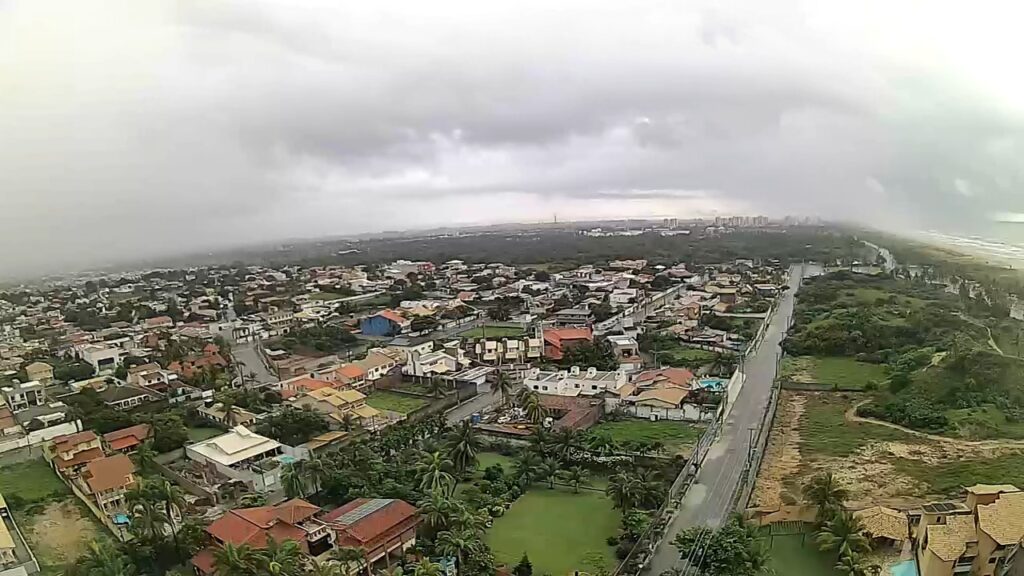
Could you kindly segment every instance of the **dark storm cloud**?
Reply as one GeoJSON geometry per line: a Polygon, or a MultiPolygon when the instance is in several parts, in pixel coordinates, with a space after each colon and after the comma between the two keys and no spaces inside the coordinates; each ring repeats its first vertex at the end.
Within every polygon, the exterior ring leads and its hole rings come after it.
{"type": "Polygon", "coordinates": [[[39,0],[0,3],[0,243],[33,249],[5,250],[0,263],[10,270],[38,270],[259,240],[470,222],[634,215],[709,215],[717,213],[820,214],[895,226],[981,231],[991,219],[1024,212],[1023,84],[1013,73],[1014,16],[1003,5],[969,12],[955,3],[929,3],[926,22],[916,9],[881,2],[852,6],[836,2],[557,3],[401,2],[106,2],[96,5],[39,0]]]}

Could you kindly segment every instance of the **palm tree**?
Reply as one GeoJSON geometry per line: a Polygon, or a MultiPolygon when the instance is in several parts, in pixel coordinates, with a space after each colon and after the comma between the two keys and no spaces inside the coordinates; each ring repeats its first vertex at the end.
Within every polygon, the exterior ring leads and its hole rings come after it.
{"type": "Polygon", "coordinates": [[[417,468],[417,471],[420,477],[419,488],[425,492],[441,491],[448,493],[453,488],[455,483],[454,478],[450,473],[453,468],[453,462],[445,458],[438,452],[434,452],[424,455],[417,468]]]}
{"type": "Polygon", "coordinates": [[[185,505],[185,499],[180,489],[165,478],[162,482],[158,482],[155,487],[155,493],[163,503],[165,515],[170,525],[176,551],[180,552],[177,531],[177,527],[173,515],[176,511],[179,516],[183,516],[183,512],[185,505]]]}
{"type": "Polygon", "coordinates": [[[499,369],[497,373],[494,385],[494,390],[500,395],[502,406],[505,406],[513,396],[514,385],[506,373],[499,369]]]}
{"type": "Polygon", "coordinates": [[[342,426],[346,432],[352,431],[356,422],[354,416],[351,412],[347,412],[343,414],[341,421],[342,426]]]}
{"type": "Polygon", "coordinates": [[[805,500],[817,506],[817,519],[819,523],[825,521],[841,508],[843,503],[849,497],[849,492],[840,485],[832,472],[824,472],[813,477],[802,489],[805,500]]]}
{"type": "Polygon", "coordinates": [[[83,574],[87,576],[134,576],[136,567],[116,548],[107,540],[94,540],[89,543],[87,553],[78,559],[78,566],[83,574]]]}
{"type": "Polygon", "coordinates": [[[159,540],[165,536],[165,529],[168,523],[168,518],[156,503],[151,500],[145,498],[137,499],[132,509],[132,517],[131,528],[137,535],[143,538],[148,538],[151,543],[159,540]]]}
{"type": "Polygon", "coordinates": [[[349,576],[344,572],[343,565],[336,561],[330,560],[322,561],[312,557],[308,557],[304,573],[310,576],[349,576]]]}
{"type": "Polygon", "coordinates": [[[323,479],[327,476],[327,469],[324,461],[320,456],[311,453],[309,457],[302,466],[302,469],[312,483],[313,494],[319,493],[323,479]]]}
{"type": "Polygon", "coordinates": [[[560,470],[560,462],[554,458],[548,457],[542,461],[538,469],[538,475],[541,480],[547,481],[549,485],[549,489],[553,489],[554,481],[560,470]]]}
{"type": "Polygon", "coordinates": [[[299,573],[302,556],[302,552],[296,540],[279,541],[268,535],[267,540],[267,547],[256,554],[260,568],[271,576],[293,576],[299,573]]]}
{"type": "Polygon", "coordinates": [[[527,451],[522,453],[516,461],[514,470],[515,476],[523,487],[527,487],[535,481],[538,476],[538,472],[541,462],[540,458],[536,453],[527,451]]]}
{"type": "Polygon", "coordinates": [[[547,411],[542,404],[539,395],[535,392],[531,392],[524,397],[521,405],[530,421],[536,424],[540,424],[547,415],[547,411]]]}
{"type": "Polygon", "coordinates": [[[846,576],[877,576],[881,573],[882,567],[877,564],[867,564],[861,556],[848,550],[843,550],[840,555],[839,560],[835,566],[836,571],[846,576]]]}
{"type": "Polygon", "coordinates": [[[256,573],[258,558],[256,552],[246,544],[236,546],[228,541],[214,550],[214,565],[217,576],[251,576],[256,573]]]}
{"type": "Polygon", "coordinates": [[[448,525],[453,514],[455,507],[453,502],[447,494],[441,491],[431,491],[425,499],[421,500],[418,504],[420,515],[426,525],[436,531],[444,530],[448,525]]]}
{"type": "Polygon", "coordinates": [[[587,442],[588,448],[592,451],[598,454],[606,456],[613,454],[617,448],[616,442],[611,438],[607,436],[595,434],[590,436],[587,442]]]}
{"type": "Polygon", "coordinates": [[[281,479],[287,496],[290,498],[302,498],[305,494],[305,479],[302,468],[301,460],[285,464],[281,475],[281,479]]]}
{"type": "Polygon", "coordinates": [[[420,562],[414,566],[413,572],[413,576],[441,576],[442,573],[440,564],[432,562],[427,558],[425,557],[420,560],[420,562]]]}
{"type": "Polygon", "coordinates": [[[481,543],[477,534],[473,530],[463,529],[457,530],[447,530],[439,533],[436,543],[436,549],[443,554],[450,556],[454,556],[457,560],[457,572],[461,573],[464,569],[464,558],[466,553],[479,550],[481,543]]]}
{"type": "Polygon", "coordinates": [[[640,487],[640,483],[636,477],[622,472],[619,472],[609,477],[609,481],[606,490],[606,494],[613,500],[615,507],[627,511],[636,504],[639,496],[640,487]]]}
{"type": "Polygon", "coordinates": [[[541,427],[536,427],[527,439],[530,445],[530,449],[541,456],[547,456],[552,442],[551,436],[545,428],[541,427]]]}
{"type": "Polygon", "coordinates": [[[234,398],[226,398],[222,403],[222,409],[224,416],[224,423],[229,427],[234,427],[238,419],[240,409],[236,404],[234,398]]]}
{"type": "Polygon", "coordinates": [[[137,448],[134,455],[140,470],[146,472],[151,470],[156,456],[156,451],[154,450],[152,440],[147,440],[137,448]]]}
{"type": "Polygon", "coordinates": [[[480,448],[480,440],[470,421],[464,420],[450,435],[448,440],[449,450],[449,458],[454,464],[457,473],[462,474],[475,466],[480,448]]]}
{"type": "Polygon", "coordinates": [[[589,472],[585,469],[579,466],[574,466],[566,470],[563,470],[561,475],[564,482],[574,487],[574,493],[579,493],[579,489],[581,485],[587,485],[589,482],[589,472]]]}
{"type": "Polygon", "coordinates": [[[555,451],[559,458],[564,462],[568,461],[573,454],[580,446],[579,433],[568,427],[557,432],[554,436],[553,442],[555,451]]]}
{"type": "Polygon", "coordinates": [[[821,551],[834,551],[838,554],[845,552],[857,554],[870,551],[870,544],[868,539],[864,534],[864,528],[861,520],[848,511],[840,510],[818,530],[816,541],[821,551]]]}

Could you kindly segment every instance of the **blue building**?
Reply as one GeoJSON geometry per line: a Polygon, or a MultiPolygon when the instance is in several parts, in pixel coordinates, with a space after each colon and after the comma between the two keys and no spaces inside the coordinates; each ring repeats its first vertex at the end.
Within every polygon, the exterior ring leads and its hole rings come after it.
{"type": "Polygon", "coordinates": [[[370,336],[394,336],[400,333],[409,322],[398,314],[390,310],[384,310],[374,315],[363,318],[360,322],[360,329],[362,334],[370,336]]]}

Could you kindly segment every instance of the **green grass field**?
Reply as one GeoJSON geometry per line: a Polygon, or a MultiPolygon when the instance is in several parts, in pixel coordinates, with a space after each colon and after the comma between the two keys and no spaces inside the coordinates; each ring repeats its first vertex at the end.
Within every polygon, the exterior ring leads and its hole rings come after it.
{"type": "Polygon", "coordinates": [[[208,427],[189,427],[187,432],[190,441],[194,442],[198,442],[223,434],[224,432],[218,428],[208,427]]]}
{"type": "Polygon", "coordinates": [[[667,421],[663,420],[655,422],[644,420],[632,419],[619,421],[602,421],[589,430],[591,434],[608,437],[617,442],[630,441],[637,441],[660,442],[665,446],[665,453],[671,455],[679,453],[688,454],[703,432],[705,427],[679,422],[667,421]]]}
{"type": "MultiPolygon", "coordinates": [[[[788,535],[771,538],[769,567],[773,569],[776,575],[823,576],[840,576],[834,568],[835,562],[830,555],[821,552],[815,547],[813,535],[808,535],[803,543],[800,535],[788,535]]],[[[768,545],[770,539],[766,538],[764,543],[768,545]]]]}
{"type": "Polygon", "coordinates": [[[366,397],[366,403],[376,409],[392,411],[402,414],[408,414],[416,411],[426,406],[429,402],[424,399],[402,395],[386,391],[376,391],[366,397]]]}
{"type": "Polygon", "coordinates": [[[482,474],[485,469],[496,464],[500,464],[503,468],[505,474],[510,474],[514,467],[515,460],[511,457],[506,456],[493,452],[483,452],[478,455],[478,461],[477,470],[482,474]]]}
{"type": "Polygon", "coordinates": [[[779,376],[798,382],[817,383],[848,389],[862,390],[868,382],[874,381],[880,384],[888,378],[886,369],[883,365],[859,362],[849,357],[787,356],[783,360],[779,376]]]}
{"type": "Polygon", "coordinates": [[[617,564],[613,548],[607,545],[606,538],[617,534],[620,514],[601,492],[583,491],[576,495],[570,488],[557,487],[553,491],[538,485],[517,500],[505,515],[497,518],[485,537],[498,562],[514,567],[525,551],[529,555],[535,574],[567,575],[576,570],[596,573],[600,568],[612,572],[617,564]]]}
{"type": "Polygon", "coordinates": [[[513,326],[488,325],[480,327],[474,328],[457,335],[464,338],[480,338],[484,337],[491,338],[515,337],[524,335],[525,331],[521,327],[513,326]]]}
{"type": "Polygon", "coordinates": [[[800,449],[802,453],[808,456],[816,455],[838,457],[849,456],[865,445],[880,441],[902,441],[921,442],[918,438],[904,432],[872,423],[845,421],[844,412],[853,405],[853,401],[843,395],[829,394],[816,394],[808,397],[807,404],[800,420],[801,444],[800,449]]]}
{"type": "Polygon", "coordinates": [[[309,294],[309,299],[313,301],[322,301],[339,299],[347,297],[345,295],[329,292],[318,292],[309,294]]]}
{"type": "Polygon", "coordinates": [[[29,503],[46,500],[54,496],[71,494],[67,487],[45,461],[41,459],[37,459],[6,466],[0,468],[0,492],[9,499],[14,495],[29,503]]]}

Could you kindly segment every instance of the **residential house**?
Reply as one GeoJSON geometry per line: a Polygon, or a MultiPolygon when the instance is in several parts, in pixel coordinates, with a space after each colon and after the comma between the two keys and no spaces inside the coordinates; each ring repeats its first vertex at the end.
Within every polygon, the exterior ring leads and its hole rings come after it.
{"type": "Polygon", "coordinates": [[[593,322],[593,316],[589,309],[585,308],[571,308],[559,310],[553,314],[551,319],[556,327],[581,327],[590,326],[593,322]]]}
{"type": "Polygon", "coordinates": [[[109,452],[128,454],[135,452],[144,442],[152,437],[152,430],[150,425],[144,423],[103,434],[103,440],[106,447],[109,452]]]}
{"type": "Polygon", "coordinates": [[[544,357],[548,359],[557,361],[562,359],[566,351],[573,347],[586,342],[593,342],[593,331],[588,327],[583,328],[575,328],[547,329],[543,330],[544,350],[544,357]]]}
{"type": "Polygon", "coordinates": [[[368,430],[377,430],[389,424],[389,419],[380,411],[366,404],[366,396],[355,390],[340,390],[328,387],[314,390],[298,396],[292,400],[295,406],[302,407],[308,407],[324,415],[334,423],[336,427],[343,427],[348,419],[353,418],[364,428],[368,430]]]}
{"type": "Polygon", "coordinates": [[[378,348],[374,348],[369,350],[365,359],[353,363],[366,371],[366,379],[370,384],[384,377],[390,372],[398,366],[396,355],[388,352],[384,349],[378,348]]]}
{"type": "Polygon", "coordinates": [[[79,488],[88,495],[92,496],[99,509],[108,516],[126,510],[126,496],[128,491],[135,487],[135,468],[130,458],[124,454],[118,454],[93,460],[86,464],[76,482],[79,488]]]}
{"type": "Polygon", "coordinates": [[[201,406],[196,411],[203,416],[215,422],[228,426],[249,425],[257,420],[257,416],[253,413],[246,410],[238,406],[233,406],[230,411],[226,409],[223,403],[218,402],[208,406],[201,406]]]}
{"type": "Polygon", "coordinates": [[[0,398],[2,398],[5,405],[9,407],[11,411],[16,413],[34,406],[42,406],[45,402],[44,385],[38,381],[31,381],[23,383],[16,382],[0,387],[0,398]]]}
{"type": "Polygon", "coordinates": [[[180,361],[173,362],[166,368],[184,378],[192,378],[199,372],[205,369],[212,369],[216,368],[223,369],[227,368],[229,364],[223,357],[215,345],[212,348],[209,344],[204,350],[202,356],[190,356],[180,361]]]}
{"type": "Polygon", "coordinates": [[[244,426],[239,425],[224,434],[185,447],[187,458],[208,467],[219,475],[229,479],[241,481],[255,491],[266,492],[279,489],[283,462],[298,459],[304,459],[304,455],[298,453],[292,448],[253,432],[244,426]]]}
{"type": "Polygon", "coordinates": [[[642,367],[643,361],[639,354],[639,346],[637,340],[633,337],[622,335],[610,335],[606,337],[612,347],[621,370],[628,371],[638,370],[642,367]]]}
{"type": "Polygon", "coordinates": [[[920,576],[949,576],[964,574],[983,576],[1004,576],[1015,569],[1024,533],[1024,494],[1014,485],[976,485],[967,488],[967,503],[947,502],[927,504],[911,513],[911,522],[915,524],[916,557],[920,576]]]}
{"type": "Polygon", "coordinates": [[[578,366],[574,366],[567,371],[542,371],[534,367],[527,371],[524,378],[524,386],[539,393],[566,396],[594,396],[608,392],[616,392],[627,383],[626,373],[622,371],[609,372],[599,371],[592,367],[582,372],[578,366]]]}
{"type": "Polygon", "coordinates": [[[195,555],[191,561],[197,575],[215,575],[217,571],[215,565],[215,551],[227,543],[237,547],[244,546],[257,550],[265,549],[271,539],[278,542],[289,540],[296,542],[303,553],[315,556],[322,554],[331,548],[335,538],[334,532],[327,523],[316,518],[321,508],[300,499],[292,499],[276,505],[228,510],[225,514],[208,525],[206,531],[213,543],[195,555]]]}
{"type": "Polygon", "coordinates": [[[132,367],[127,370],[127,375],[125,379],[128,384],[138,386],[148,386],[155,385],[161,382],[166,383],[167,377],[159,364],[155,363],[149,363],[132,367]]]}
{"type": "MultiPolygon", "coordinates": [[[[469,364],[464,359],[461,363],[459,358],[441,350],[422,354],[418,352],[412,352],[407,355],[406,362],[402,368],[402,373],[409,376],[426,379],[451,375],[461,370],[464,364],[469,364]]],[[[455,349],[455,353],[461,356],[461,350],[455,349]]]]}
{"type": "Polygon", "coordinates": [[[156,316],[158,317],[149,318],[142,321],[143,328],[148,330],[160,328],[170,328],[174,326],[174,320],[169,316],[156,316]]]}
{"type": "Polygon", "coordinates": [[[27,365],[25,368],[26,373],[30,381],[37,381],[45,387],[52,383],[54,379],[54,374],[53,367],[46,363],[42,362],[34,362],[27,365]]]}
{"type": "Polygon", "coordinates": [[[463,350],[468,357],[478,362],[493,365],[504,365],[525,364],[541,360],[544,352],[544,341],[540,333],[521,337],[485,338],[467,339],[463,344],[463,350]]]}
{"type": "Polygon", "coordinates": [[[88,462],[104,457],[104,453],[100,439],[92,430],[54,437],[46,446],[44,454],[56,471],[63,476],[70,478],[78,475],[88,462]]]}
{"type": "Polygon", "coordinates": [[[113,372],[117,367],[121,365],[128,352],[123,349],[95,344],[87,344],[79,350],[79,355],[82,360],[93,366],[95,374],[99,375],[113,372]]]}
{"type": "Polygon", "coordinates": [[[394,336],[408,330],[412,322],[404,317],[392,310],[383,310],[376,314],[363,318],[360,322],[360,330],[363,335],[372,336],[394,336]]]}
{"type": "Polygon", "coordinates": [[[147,402],[158,399],[161,396],[153,390],[130,385],[117,383],[113,385],[106,384],[97,390],[98,395],[103,402],[108,406],[116,410],[128,410],[147,402]]]}
{"type": "Polygon", "coordinates": [[[421,520],[415,507],[403,500],[391,499],[376,499],[358,498],[326,514],[322,518],[336,534],[335,546],[339,548],[356,548],[362,551],[365,564],[369,567],[381,562],[390,569],[393,553],[399,560],[416,542],[416,530],[421,520]]]}
{"type": "Polygon", "coordinates": [[[333,371],[334,377],[334,381],[341,385],[338,387],[345,387],[357,390],[361,390],[367,386],[367,371],[359,365],[353,363],[349,363],[338,367],[333,371]]]}

